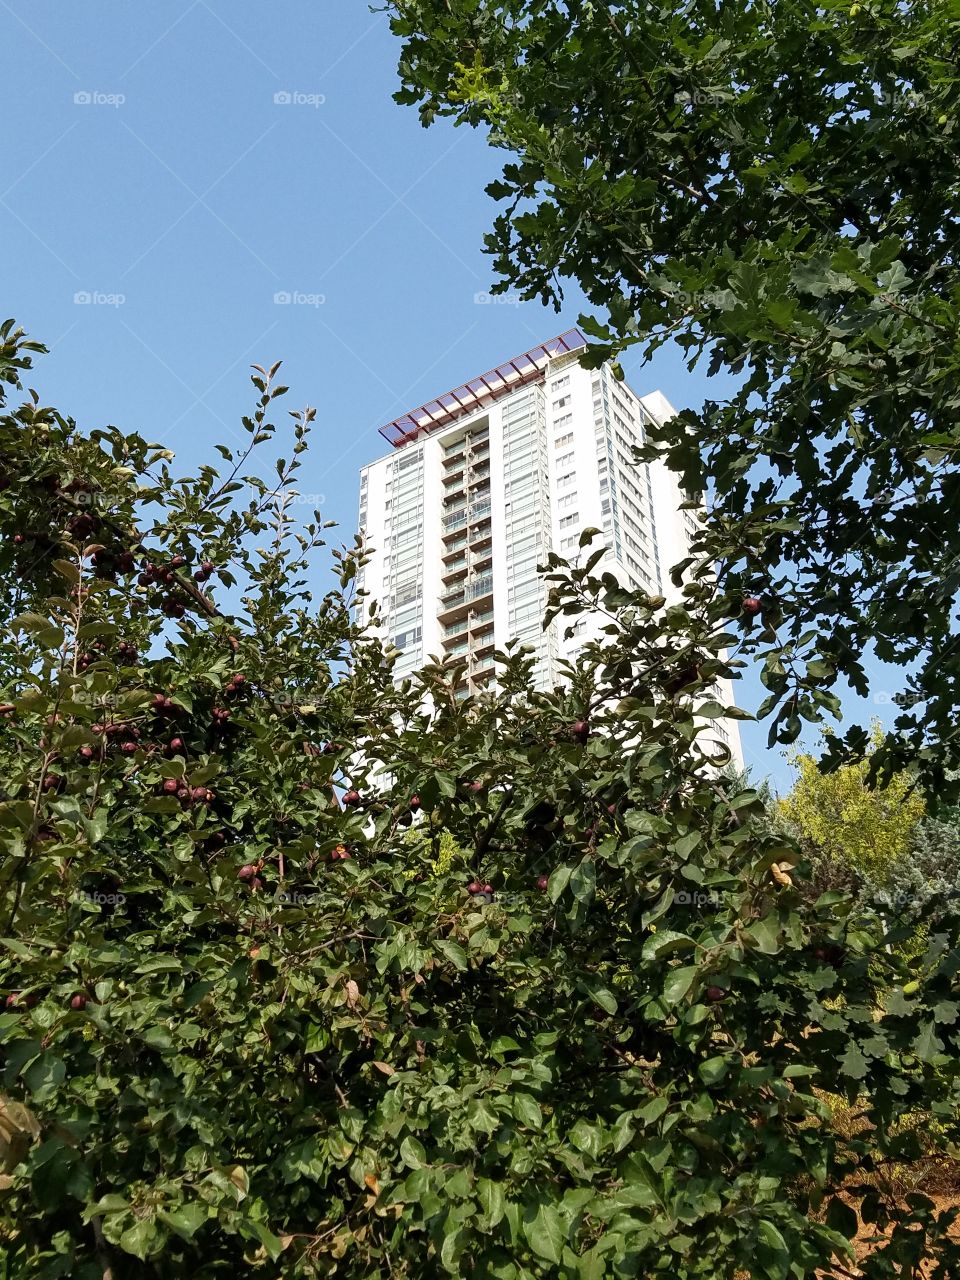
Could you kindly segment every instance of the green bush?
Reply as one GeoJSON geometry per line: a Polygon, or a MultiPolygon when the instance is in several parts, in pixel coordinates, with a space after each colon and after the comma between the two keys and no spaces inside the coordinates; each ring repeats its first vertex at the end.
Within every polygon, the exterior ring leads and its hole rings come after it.
{"type": "MultiPolygon", "coordinates": [[[[49,1280],[355,1276],[626,1277],[812,1277],[849,1253],[857,1219],[833,1194],[887,1158],[909,1163],[921,1146],[904,1119],[928,1112],[956,1139],[958,1029],[956,922],[948,920],[915,962],[888,951],[880,919],[841,894],[811,902],[789,870],[801,852],[769,829],[757,791],[722,783],[702,725],[723,712],[711,691],[735,661],[735,638],[708,621],[717,586],[708,574],[673,608],[551,559],[551,610],[571,614],[596,601],[611,615],[605,644],[589,646],[563,689],[534,693],[527,654],[499,654],[500,693],[461,704],[451,695],[458,669],[436,662],[398,689],[381,643],[354,618],[369,604],[351,588],[364,557],[353,547],[336,551],[334,589],[315,600],[307,587],[322,535],[317,521],[295,528],[286,502],[313,415],[297,415],[270,482],[250,473],[249,452],[274,448],[275,371],[257,373],[247,452],[176,478],[163,451],[113,430],[88,436],[32,398],[0,415],[0,552],[17,571],[1,578],[0,947],[3,1144],[0,1231],[14,1274],[49,1280]],[[871,1129],[840,1142],[818,1089],[865,1110],[871,1129]],[[408,825],[411,795],[454,855],[448,868],[408,825]],[[467,892],[474,874],[493,887],[489,896],[467,892]]],[[[920,1251],[955,1269],[960,1253],[928,1199],[891,1206],[865,1182],[864,1216],[900,1225],[883,1258],[901,1270],[920,1251]]],[[[13,381],[25,347],[8,326],[0,354],[13,381]]]]}

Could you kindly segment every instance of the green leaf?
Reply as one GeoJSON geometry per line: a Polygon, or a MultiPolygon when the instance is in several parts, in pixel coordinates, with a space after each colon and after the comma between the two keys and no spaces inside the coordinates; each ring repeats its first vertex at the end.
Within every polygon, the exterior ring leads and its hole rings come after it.
{"type": "Polygon", "coordinates": [[[489,1227],[492,1228],[498,1224],[504,1216],[505,1208],[505,1199],[503,1189],[500,1183],[487,1178],[479,1178],[477,1184],[477,1191],[481,1207],[489,1227]]]}
{"type": "Polygon", "coordinates": [[[520,1091],[513,1096],[512,1105],[514,1114],[520,1122],[530,1128],[539,1129],[542,1124],[542,1114],[541,1107],[531,1095],[520,1091]]]}
{"type": "Polygon", "coordinates": [[[123,1232],[118,1241],[119,1247],[125,1252],[142,1260],[146,1260],[157,1241],[157,1231],[155,1221],[149,1218],[144,1218],[123,1232]]]}
{"type": "Polygon", "coordinates": [[[699,967],[694,965],[671,969],[665,981],[663,992],[665,1001],[670,1005],[678,1003],[690,990],[700,973],[699,967]]]}
{"type": "Polygon", "coordinates": [[[912,1046],[913,1052],[923,1061],[930,1062],[944,1050],[944,1043],[936,1034],[934,1021],[930,1020],[923,1025],[919,1033],[914,1040],[912,1046]]]}
{"type": "Polygon", "coordinates": [[[658,959],[665,955],[678,951],[693,949],[695,944],[692,938],[685,934],[670,930],[663,930],[654,934],[644,943],[643,950],[644,959],[658,959]]]}
{"type": "Polygon", "coordinates": [[[866,1076],[868,1068],[867,1059],[854,1041],[847,1045],[846,1051],[840,1061],[840,1068],[843,1074],[855,1079],[861,1079],[866,1076]]]}
{"type": "Polygon", "coordinates": [[[419,1169],[429,1163],[424,1146],[415,1138],[409,1135],[402,1140],[400,1147],[400,1157],[410,1169],[419,1169]]]}
{"type": "Polygon", "coordinates": [[[161,1211],[158,1215],[158,1219],[173,1230],[178,1235],[185,1239],[190,1240],[208,1218],[208,1208],[198,1202],[181,1205],[178,1209],[161,1211]]]}
{"type": "Polygon", "coordinates": [[[469,968],[466,954],[462,947],[455,941],[448,939],[440,939],[437,944],[440,950],[454,965],[458,970],[465,971],[469,968]]]}
{"type": "Polygon", "coordinates": [[[523,1219],[523,1229],[524,1235],[531,1248],[539,1257],[556,1264],[560,1262],[564,1236],[560,1217],[556,1209],[551,1205],[543,1204],[526,1209],[523,1219]]]}

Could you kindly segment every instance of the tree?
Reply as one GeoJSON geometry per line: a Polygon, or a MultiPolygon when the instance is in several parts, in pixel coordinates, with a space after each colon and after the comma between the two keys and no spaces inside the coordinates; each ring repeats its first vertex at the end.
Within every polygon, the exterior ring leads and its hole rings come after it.
{"type": "MultiPolygon", "coordinates": [[[[298,413],[284,442],[272,420],[282,394],[273,370],[256,369],[248,451],[183,478],[163,450],[113,429],[88,435],[34,397],[0,414],[0,442],[10,483],[0,495],[0,544],[17,558],[18,578],[3,578],[0,846],[0,1160],[0,1232],[12,1275],[51,1280],[256,1276],[698,1277],[811,1277],[850,1251],[858,1220],[836,1190],[860,1198],[865,1220],[894,1227],[866,1273],[879,1278],[931,1258],[945,1276],[960,1259],[946,1232],[955,1215],[919,1195],[892,1206],[862,1179],[891,1159],[908,1166],[922,1153],[917,1118],[936,1113],[943,1150],[957,1138],[958,1016],[955,918],[912,966],[891,949],[879,918],[840,893],[812,901],[802,891],[802,850],[770,829],[756,791],[723,784],[702,724],[726,712],[709,691],[735,660],[736,639],[711,620],[712,578],[691,580],[682,605],[625,592],[610,578],[551,560],[552,610],[571,614],[594,603],[611,614],[605,643],[590,645],[563,688],[535,693],[528,654],[499,654],[499,692],[460,704],[456,665],[437,661],[395,688],[388,652],[353,616],[357,548],[335,550],[333,590],[313,601],[304,583],[322,540],[318,521],[295,527],[289,497],[314,414],[298,413]],[[818,1091],[829,1085],[866,1114],[870,1125],[848,1136],[831,1129],[818,1091]],[[450,865],[409,835],[412,797],[450,865]],[[250,457],[277,448],[279,482],[259,480],[250,457]]],[[[7,326],[3,359],[11,386],[29,355],[23,335],[7,326]]]]}
{"type": "MultiPolygon", "coordinates": [[[[803,753],[794,760],[800,773],[790,793],[779,802],[780,810],[811,848],[813,860],[820,877],[828,883],[857,887],[865,881],[880,887],[910,852],[926,809],[925,799],[906,772],[896,774],[882,787],[870,786],[868,760],[840,767],[834,773],[822,774],[814,757],[803,753]]],[[[875,725],[873,743],[880,746],[882,731],[875,725]]]]}
{"type": "MultiPolygon", "coordinates": [[[[392,28],[403,40],[398,101],[418,104],[425,125],[444,115],[488,129],[491,144],[513,153],[487,191],[505,206],[486,242],[504,288],[560,306],[565,278],[576,280],[607,321],[584,317],[594,363],[635,343],[648,355],[670,336],[683,345],[691,363],[738,376],[738,391],[650,430],[647,456],[664,455],[692,491],[708,490],[713,514],[694,551],[699,560],[717,562],[724,593],[716,607],[737,613],[745,593],[763,602],[761,623],[744,618],[770,694],[760,713],[772,716],[771,741],[792,742],[807,721],[837,708],[833,686],[842,676],[864,695],[870,689],[862,654],[911,668],[896,725],[870,762],[883,777],[911,764],[926,773],[929,794],[941,800],[960,752],[955,713],[960,664],[954,613],[960,576],[960,532],[942,513],[960,506],[957,475],[958,327],[956,138],[959,88],[951,63],[960,21],[950,5],[755,3],[548,3],[543,0],[391,0],[392,28]]],[[[830,740],[832,763],[867,752],[869,731],[858,725],[830,740]]]]}

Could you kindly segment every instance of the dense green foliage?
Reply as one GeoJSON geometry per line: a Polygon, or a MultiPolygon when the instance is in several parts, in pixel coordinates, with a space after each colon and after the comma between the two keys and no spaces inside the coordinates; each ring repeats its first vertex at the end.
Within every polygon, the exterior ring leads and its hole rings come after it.
{"type": "MultiPolygon", "coordinates": [[[[585,318],[595,361],[637,342],[649,353],[670,336],[683,345],[691,364],[738,375],[739,391],[650,432],[650,451],[667,457],[692,490],[707,488],[715,505],[696,552],[715,563],[732,598],[747,589],[764,601],[763,624],[753,626],[749,646],[763,662],[772,740],[794,741],[803,722],[837,706],[833,686],[839,677],[868,692],[864,652],[911,668],[897,725],[872,761],[885,775],[910,762],[924,770],[932,796],[945,798],[946,772],[960,757],[956,708],[960,669],[956,616],[960,555],[957,421],[960,391],[956,54],[960,15],[954,4],[905,4],[892,0],[805,2],[592,0],[391,0],[394,30],[403,40],[400,101],[418,104],[424,124],[442,115],[489,128],[491,143],[513,153],[488,192],[505,206],[486,242],[505,287],[559,306],[565,277],[577,281],[606,322],[585,318]]],[[[834,761],[866,750],[866,725],[831,740],[834,761]]]]}
{"type": "MultiPolygon", "coordinates": [[[[725,711],[709,698],[714,678],[736,662],[737,638],[712,620],[716,586],[707,575],[674,608],[553,562],[553,608],[571,613],[598,599],[611,615],[604,646],[588,648],[567,689],[533,695],[526,656],[501,654],[501,693],[462,705],[452,695],[457,670],[436,665],[395,689],[384,649],[351,617],[357,550],[337,552],[335,589],[313,601],[304,585],[321,533],[290,521],[290,492],[312,414],[294,415],[291,443],[271,423],[281,388],[260,370],[250,449],[279,449],[278,482],[257,480],[246,456],[175,479],[163,451],[113,430],[88,436],[31,396],[0,415],[0,543],[17,570],[3,579],[0,847],[0,1056],[0,1231],[11,1276],[176,1280],[185,1275],[600,1277],[809,1277],[848,1251],[857,1220],[835,1189],[864,1190],[863,1218],[893,1228],[867,1273],[878,1278],[927,1256],[945,1277],[960,1264],[960,1247],[944,1238],[951,1219],[920,1194],[898,1207],[879,1194],[870,1174],[892,1158],[908,1167],[923,1150],[916,1120],[934,1113],[943,1149],[956,1139],[960,1029],[955,919],[946,919],[923,955],[907,963],[874,916],[840,894],[811,902],[801,889],[800,851],[772,829],[758,794],[704,769],[703,723],[725,711]],[[874,1126],[844,1137],[830,1124],[820,1089],[839,1090],[874,1126]]],[[[27,349],[8,326],[2,356],[11,383],[27,349]]]]}
{"type": "MultiPolygon", "coordinates": [[[[904,861],[911,850],[916,831],[926,812],[926,802],[909,774],[903,771],[893,775],[883,786],[870,786],[869,757],[824,775],[811,755],[799,754],[794,762],[798,774],[790,792],[778,802],[779,812],[811,850],[815,877],[831,887],[850,887],[866,880],[883,885],[893,866],[904,861]]],[[[872,737],[878,746],[883,732],[876,726],[872,737]]]]}

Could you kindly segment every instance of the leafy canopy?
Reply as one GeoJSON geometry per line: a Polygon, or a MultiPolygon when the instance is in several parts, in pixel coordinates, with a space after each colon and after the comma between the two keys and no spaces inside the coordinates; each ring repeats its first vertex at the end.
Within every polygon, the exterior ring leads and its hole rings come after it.
{"type": "MultiPolygon", "coordinates": [[[[651,431],[649,451],[666,457],[691,490],[708,489],[714,510],[695,552],[716,564],[730,601],[748,591],[764,600],[764,626],[754,626],[749,646],[762,662],[773,741],[792,742],[806,721],[838,708],[833,686],[842,677],[866,695],[865,651],[910,669],[901,714],[871,765],[882,775],[911,764],[927,773],[930,795],[943,798],[960,755],[955,707],[960,668],[956,610],[960,555],[957,419],[960,402],[957,127],[960,116],[954,59],[960,20],[954,5],[740,0],[597,4],[592,0],[391,0],[392,27],[403,42],[398,101],[417,104],[424,124],[444,115],[488,129],[491,144],[512,153],[488,192],[504,206],[485,241],[501,283],[560,307],[565,279],[574,279],[606,320],[584,318],[595,363],[636,343],[646,355],[672,336],[695,365],[736,375],[738,390],[651,431]]],[[[832,761],[865,753],[869,729],[858,725],[831,740],[832,761]]]]}
{"type": "MultiPolygon", "coordinates": [[[[499,654],[499,693],[463,704],[454,697],[458,668],[435,661],[399,688],[376,635],[354,617],[357,548],[335,550],[333,589],[314,600],[304,584],[321,553],[318,521],[294,524],[291,493],[314,415],[295,414],[286,439],[273,420],[282,391],[272,371],[255,370],[248,451],[181,477],[164,450],[113,429],[88,435],[30,393],[0,415],[6,486],[0,489],[1,607],[0,671],[0,1242],[11,1274],[36,1279],[482,1275],[520,1280],[664,1275],[672,1280],[811,1277],[849,1254],[858,1223],[838,1187],[880,1228],[895,1225],[866,1274],[879,1278],[931,1257],[946,1276],[960,1260],[946,1233],[955,1215],[919,1194],[891,1205],[872,1179],[891,1160],[912,1169],[929,1147],[956,1142],[960,1039],[956,919],[950,915],[909,963],[879,919],[840,893],[817,899],[806,890],[801,850],[770,827],[757,791],[718,779],[703,724],[733,710],[712,702],[713,682],[736,662],[737,637],[712,619],[717,587],[708,573],[673,607],[551,559],[552,611],[604,606],[610,616],[603,645],[591,645],[564,688],[534,693],[526,654],[499,654]],[[838,1090],[870,1123],[847,1135],[830,1125],[822,1089],[838,1090]],[[252,468],[264,450],[277,452],[268,482],[252,468]]],[[[30,353],[23,335],[6,325],[0,366],[13,389],[30,353]]]]}

